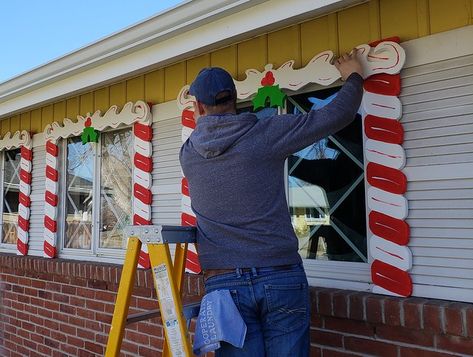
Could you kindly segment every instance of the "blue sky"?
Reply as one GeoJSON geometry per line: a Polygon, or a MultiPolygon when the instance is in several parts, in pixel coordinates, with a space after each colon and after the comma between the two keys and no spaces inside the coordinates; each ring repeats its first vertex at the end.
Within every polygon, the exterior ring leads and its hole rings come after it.
{"type": "Polygon", "coordinates": [[[64,0],[0,0],[0,83],[26,71],[43,64],[101,38],[138,22],[175,5],[184,1],[180,0],[82,0],[78,1],[64,0]]]}

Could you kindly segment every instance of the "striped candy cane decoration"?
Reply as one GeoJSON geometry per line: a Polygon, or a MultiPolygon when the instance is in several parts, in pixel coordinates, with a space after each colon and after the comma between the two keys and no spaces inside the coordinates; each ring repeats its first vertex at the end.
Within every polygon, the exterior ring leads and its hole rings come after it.
{"type": "MultiPolygon", "coordinates": [[[[365,80],[364,86],[365,92],[362,105],[365,147],[367,188],[367,203],[369,211],[368,222],[371,233],[369,240],[369,248],[373,261],[371,265],[371,273],[373,285],[372,292],[398,296],[410,296],[412,292],[412,282],[408,272],[412,267],[412,253],[408,247],[409,237],[409,227],[405,220],[408,214],[408,203],[404,195],[407,188],[407,179],[401,170],[405,164],[406,159],[404,150],[402,146],[404,132],[399,120],[402,114],[401,103],[398,97],[401,91],[400,74],[374,74],[365,80]]],[[[379,43],[373,43],[372,48],[379,43]]]]}
{"type": "MultiPolygon", "coordinates": [[[[181,183],[182,200],[181,209],[181,226],[196,226],[196,217],[191,208],[191,202],[187,180],[184,176],[181,183]]],[[[182,142],[186,141],[192,133],[196,125],[194,118],[194,112],[188,109],[184,109],[181,116],[182,128],[182,142]]],[[[197,274],[200,273],[201,269],[198,258],[196,249],[194,244],[189,244],[186,259],[186,271],[197,274]]]]}
{"type": "MultiPolygon", "coordinates": [[[[152,155],[152,141],[153,133],[151,125],[151,121],[148,123],[135,122],[133,127],[134,139],[133,177],[133,225],[151,225],[152,191],[151,193],[153,164],[152,155]]],[[[149,256],[146,245],[143,245],[139,257],[139,266],[146,269],[150,268],[149,256]]]]}
{"type": "Polygon", "coordinates": [[[45,257],[54,258],[56,255],[57,222],[58,208],[58,182],[59,174],[57,169],[58,167],[58,162],[59,148],[55,141],[49,140],[46,143],[46,170],[45,193],[44,238],[44,243],[43,248],[45,257]]]}
{"type": "Polygon", "coordinates": [[[33,155],[32,148],[32,143],[29,132],[25,134],[29,137],[26,143],[21,146],[20,173],[20,186],[19,195],[18,218],[17,234],[18,238],[17,243],[17,255],[27,255],[28,251],[29,231],[30,208],[31,204],[30,193],[31,195],[32,169],[32,159],[33,155]]]}

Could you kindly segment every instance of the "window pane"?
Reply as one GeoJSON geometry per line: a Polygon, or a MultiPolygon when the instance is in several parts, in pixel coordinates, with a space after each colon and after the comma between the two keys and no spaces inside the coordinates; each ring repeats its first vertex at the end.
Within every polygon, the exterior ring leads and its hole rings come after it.
{"type": "MultiPolygon", "coordinates": [[[[289,188],[289,203],[294,228],[299,240],[299,252],[304,258],[324,260],[351,261],[366,261],[366,229],[362,134],[361,118],[357,117],[354,122],[331,137],[325,138],[313,144],[288,158],[289,188]]],[[[322,106],[327,103],[323,100],[335,93],[337,89],[330,89],[293,97],[303,110],[309,110],[312,104],[322,106]]],[[[290,109],[294,109],[294,105],[289,105],[290,109]]]]}
{"type": "Polygon", "coordinates": [[[76,137],[67,139],[67,161],[66,165],[67,169],[66,186],[66,218],[65,237],[64,248],[91,249],[92,229],[93,184],[94,172],[94,150],[92,144],[88,143],[83,145],[79,137],[76,137]]]}
{"type": "Polygon", "coordinates": [[[17,224],[18,216],[19,194],[19,184],[20,160],[21,158],[20,149],[4,151],[4,167],[3,190],[4,199],[3,200],[2,227],[2,243],[15,244],[17,240],[17,224]]]}
{"type": "Polygon", "coordinates": [[[100,203],[100,239],[99,246],[105,248],[122,248],[123,236],[123,230],[125,226],[131,224],[132,200],[132,147],[133,143],[131,130],[126,129],[102,134],[101,186],[100,203]]]}

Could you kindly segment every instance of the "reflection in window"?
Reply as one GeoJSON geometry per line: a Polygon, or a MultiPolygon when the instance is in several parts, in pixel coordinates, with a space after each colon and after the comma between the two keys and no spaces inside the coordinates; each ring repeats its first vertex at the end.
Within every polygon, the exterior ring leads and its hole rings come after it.
{"type": "Polygon", "coordinates": [[[66,188],[65,192],[66,198],[66,216],[64,248],[90,249],[92,240],[92,220],[94,168],[94,144],[90,143],[83,145],[79,136],[67,139],[67,164],[66,188]]]}
{"type": "MultiPolygon", "coordinates": [[[[324,260],[367,262],[366,247],[366,226],[362,134],[361,119],[358,118],[347,127],[327,138],[322,139],[288,158],[289,204],[294,228],[299,241],[299,252],[304,258],[324,260]]],[[[337,89],[332,88],[321,91],[295,96],[289,100],[288,111],[308,111],[312,107],[321,108],[334,98],[337,89]]]]}
{"type": "Polygon", "coordinates": [[[66,199],[66,219],[64,247],[85,250],[94,250],[98,248],[122,248],[124,226],[131,224],[132,184],[132,162],[133,138],[130,128],[100,133],[99,143],[88,143],[83,145],[79,137],[67,139],[67,171],[65,195],[66,199]],[[100,188],[100,195],[93,195],[100,188]],[[99,225],[93,224],[98,219],[99,225]],[[98,154],[99,160],[95,160],[98,154]]]}
{"type": "Polygon", "coordinates": [[[132,177],[131,156],[132,158],[132,134],[130,130],[122,130],[103,134],[101,147],[102,151],[101,170],[100,218],[100,239],[99,243],[100,247],[109,248],[122,248],[123,230],[125,226],[131,224],[131,205],[132,199],[131,195],[132,177]]]}
{"type": "Polygon", "coordinates": [[[3,201],[2,224],[2,236],[1,243],[16,244],[17,240],[17,225],[18,217],[19,195],[19,187],[20,181],[19,177],[20,169],[20,162],[21,156],[20,149],[4,151],[3,170],[3,201]]]}

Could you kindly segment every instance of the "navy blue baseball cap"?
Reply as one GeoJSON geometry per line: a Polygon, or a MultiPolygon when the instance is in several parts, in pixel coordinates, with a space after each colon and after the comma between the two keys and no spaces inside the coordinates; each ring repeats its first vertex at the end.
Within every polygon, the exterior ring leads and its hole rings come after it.
{"type": "Polygon", "coordinates": [[[217,105],[233,99],[236,94],[236,88],[233,79],[229,73],[223,69],[218,67],[209,67],[201,70],[191,85],[189,91],[190,94],[196,97],[197,101],[209,105],[217,105]],[[228,95],[217,98],[218,94],[228,92],[228,95]]]}

